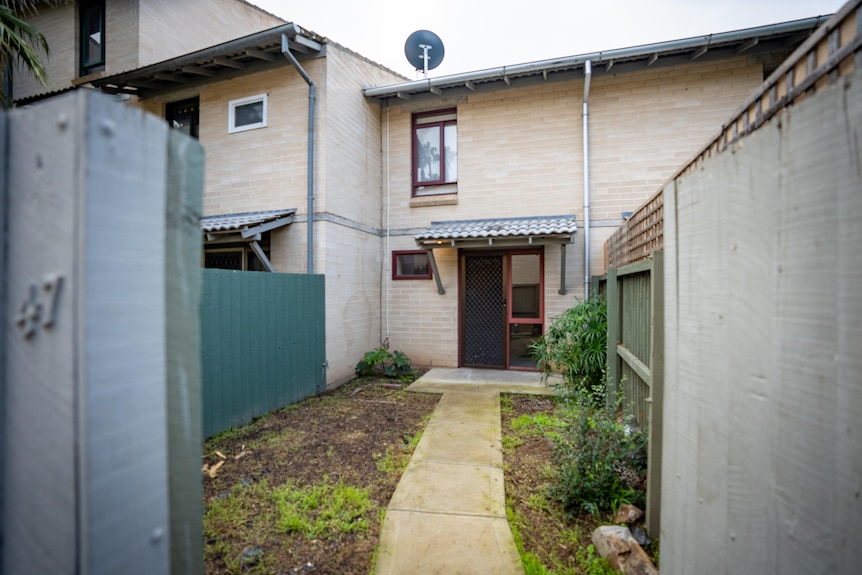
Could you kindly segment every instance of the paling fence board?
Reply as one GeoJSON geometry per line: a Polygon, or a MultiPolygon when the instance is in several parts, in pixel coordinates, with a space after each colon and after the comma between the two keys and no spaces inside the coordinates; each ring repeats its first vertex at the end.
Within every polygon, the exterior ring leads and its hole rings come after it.
{"type": "Polygon", "coordinates": [[[106,96],[80,91],[9,113],[5,230],[8,256],[2,280],[6,291],[3,377],[6,393],[2,418],[4,446],[3,573],[169,573],[173,564],[182,573],[202,573],[200,486],[200,406],[193,399],[199,393],[198,300],[200,237],[198,226],[203,178],[200,147],[196,142],[171,136],[164,122],[106,96]],[[178,171],[185,181],[167,184],[178,171]]]}
{"type": "Polygon", "coordinates": [[[201,309],[203,368],[204,435],[208,437],[221,431],[248,423],[257,417],[323,391],[325,387],[325,276],[215,270],[204,270],[203,293],[201,309]]]}
{"type": "Polygon", "coordinates": [[[662,573],[856,573],[855,553],[862,545],[862,440],[862,323],[862,162],[862,78],[857,71],[778,114],[769,123],[676,179],[665,195],[665,403],[662,481],[662,573]]]}

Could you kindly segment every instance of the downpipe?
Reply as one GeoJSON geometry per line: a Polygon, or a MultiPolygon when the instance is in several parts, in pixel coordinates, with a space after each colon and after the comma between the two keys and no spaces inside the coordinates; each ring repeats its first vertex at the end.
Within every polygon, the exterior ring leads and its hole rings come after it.
{"type": "Polygon", "coordinates": [[[313,181],[314,153],[313,155],[314,137],[315,97],[315,84],[297,60],[290,50],[287,35],[282,33],[282,52],[306,82],[309,87],[308,100],[308,118],[307,197],[307,274],[313,274],[313,224],[314,204],[313,181]]]}
{"type": "Polygon", "coordinates": [[[582,119],[583,129],[583,172],[584,176],[583,191],[584,220],[584,298],[590,297],[590,183],[589,160],[589,108],[588,104],[591,75],[591,62],[588,58],[585,62],[584,73],[584,86],[582,119]]]}

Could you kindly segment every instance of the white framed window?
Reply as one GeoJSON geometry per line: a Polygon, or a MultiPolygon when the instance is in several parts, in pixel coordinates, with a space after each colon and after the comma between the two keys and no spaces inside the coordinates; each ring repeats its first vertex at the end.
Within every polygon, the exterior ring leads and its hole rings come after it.
{"type": "Polygon", "coordinates": [[[266,127],[267,123],[267,93],[256,95],[229,101],[229,115],[228,132],[231,133],[266,127]]]}

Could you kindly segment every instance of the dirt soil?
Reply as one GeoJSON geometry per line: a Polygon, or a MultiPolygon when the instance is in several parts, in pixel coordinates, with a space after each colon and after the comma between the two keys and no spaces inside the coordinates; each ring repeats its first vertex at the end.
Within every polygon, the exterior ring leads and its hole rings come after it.
{"type": "MultiPolygon", "coordinates": [[[[333,391],[273,413],[239,430],[231,430],[207,441],[204,448],[205,572],[211,574],[234,573],[315,574],[369,574],[372,564],[384,511],[423,428],[440,396],[406,392],[386,381],[358,380],[333,391]],[[273,519],[276,504],[265,490],[290,482],[300,486],[319,484],[324,478],[367,489],[373,505],[365,517],[368,528],[366,532],[312,537],[280,530],[273,519]],[[229,512],[217,514],[219,506],[228,506],[229,512]],[[218,465],[213,478],[208,471],[218,465]],[[266,488],[258,495],[255,486],[266,488]]],[[[507,498],[517,520],[516,529],[525,549],[539,556],[545,565],[559,567],[573,565],[578,546],[588,545],[591,529],[585,528],[577,540],[571,536],[571,521],[549,508],[541,494],[548,481],[549,443],[541,437],[519,437],[519,445],[504,449],[507,498]]],[[[508,396],[503,409],[503,435],[509,434],[511,421],[523,414],[554,413],[554,399],[531,396],[508,396]]]]}

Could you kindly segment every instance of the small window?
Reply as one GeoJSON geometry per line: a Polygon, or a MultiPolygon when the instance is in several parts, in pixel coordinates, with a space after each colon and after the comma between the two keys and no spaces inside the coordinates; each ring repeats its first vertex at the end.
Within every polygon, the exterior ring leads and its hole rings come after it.
{"type": "Polygon", "coordinates": [[[230,101],[229,104],[229,121],[228,132],[231,133],[266,127],[267,123],[267,96],[265,93],[253,96],[230,101]]]}
{"type": "Polygon", "coordinates": [[[413,115],[413,176],[414,196],[437,193],[452,193],[451,186],[444,189],[436,189],[428,187],[457,183],[458,172],[457,157],[458,152],[456,110],[449,110],[413,115]]]}
{"type": "Polygon", "coordinates": [[[420,250],[421,251],[397,251],[392,254],[393,260],[392,265],[393,273],[392,277],[396,280],[415,279],[432,279],[432,273],[428,253],[420,250]]]}
{"type": "Polygon", "coordinates": [[[166,119],[170,127],[197,139],[199,136],[198,132],[199,118],[199,98],[194,98],[167,104],[166,109],[166,119]]]}
{"type": "MultiPolygon", "coordinates": [[[[263,272],[268,271],[264,264],[260,261],[256,254],[247,246],[231,244],[230,247],[214,248],[204,248],[204,267],[208,269],[219,269],[253,271],[259,271],[263,272]]],[[[270,250],[268,245],[261,246],[267,258],[270,258],[270,250]]]]}
{"type": "Polygon", "coordinates": [[[85,0],[80,3],[79,20],[80,75],[84,76],[104,69],[105,65],[105,0],[85,0]]]}

